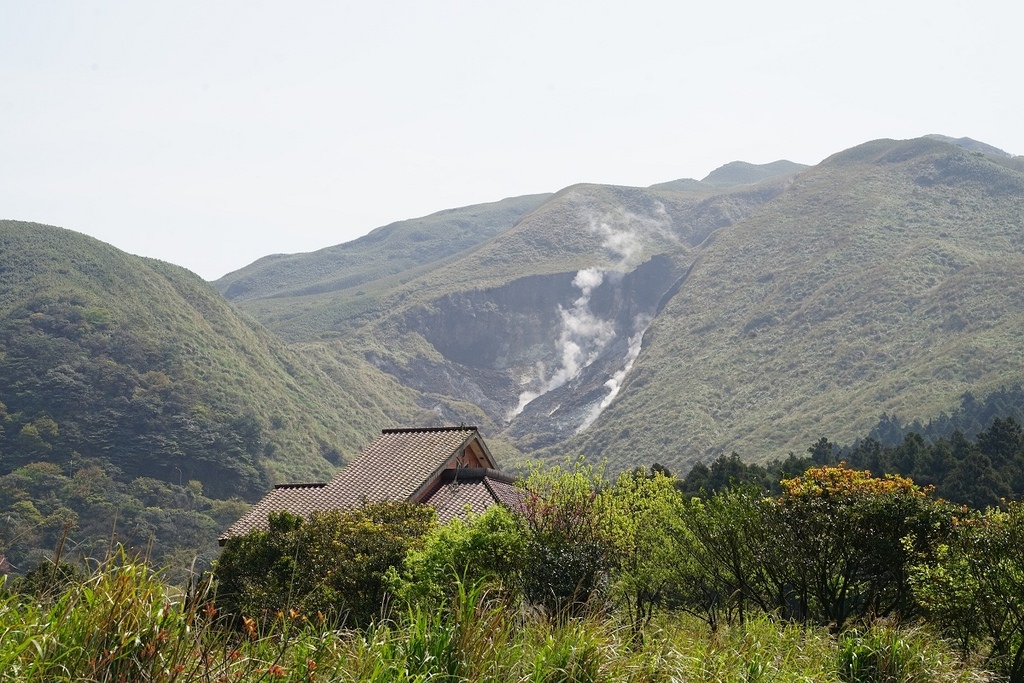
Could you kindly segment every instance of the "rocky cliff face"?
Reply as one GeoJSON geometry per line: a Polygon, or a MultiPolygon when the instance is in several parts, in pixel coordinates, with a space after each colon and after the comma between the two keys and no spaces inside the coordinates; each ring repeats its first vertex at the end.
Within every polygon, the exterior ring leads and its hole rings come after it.
{"type": "MultiPolygon", "coordinates": [[[[625,469],[651,457],[677,470],[730,449],[754,460],[798,451],[823,434],[839,440],[860,436],[883,411],[923,420],[955,404],[964,390],[983,392],[1020,378],[1019,285],[1020,235],[1024,182],[1020,160],[965,150],[940,140],[876,141],[834,155],[815,167],[728,165],[702,181],[674,182],[649,188],[575,185],[521,210],[521,217],[466,242],[447,240],[442,257],[425,264],[403,238],[375,256],[363,249],[356,270],[372,278],[351,291],[326,286],[354,273],[353,266],[327,268],[314,277],[315,264],[297,258],[295,267],[313,280],[308,288],[273,293],[239,303],[283,336],[339,356],[338,377],[351,376],[347,366],[366,360],[380,373],[357,380],[394,384],[402,401],[433,412],[438,422],[479,424],[493,439],[542,459],[580,452],[625,469]]],[[[256,265],[248,276],[273,283],[273,274],[256,265]]]]}
{"type": "Polygon", "coordinates": [[[403,367],[377,359],[378,367],[396,376],[401,383],[431,395],[455,396],[478,405],[495,424],[504,426],[515,441],[531,447],[549,445],[589,425],[614,396],[642,346],[643,334],[666,294],[676,285],[682,270],[668,256],[658,255],[627,272],[592,268],[571,272],[529,276],[496,288],[452,293],[409,311],[403,321],[404,333],[421,335],[440,354],[440,359],[419,356],[403,367]]]}

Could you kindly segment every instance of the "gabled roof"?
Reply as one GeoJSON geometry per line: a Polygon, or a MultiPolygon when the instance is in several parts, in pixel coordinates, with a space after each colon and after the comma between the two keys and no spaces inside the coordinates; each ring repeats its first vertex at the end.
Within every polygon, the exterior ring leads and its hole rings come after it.
{"type": "Polygon", "coordinates": [[[287,511],[305,518],[314,512],[354,507],[363,503],[390,500],[428,503],[438,509],[439,519],[447,521],[461,513],[467,505],[475,512],[481,512],[496,502],[503,502],[512,486],[511,479],[497,470],[496,462],[474,426],[387,429],[329,483],[278,485],[224,532],[219,540],[221,545],[231,538],[267,528],[268,515],[272,512],[287,511]],[[471,470],[490,473],[486,475],[468,475],[471,470]]]}
{"type": "Polygon", "coordinates": [[[457,517],[463,516],[467,509],[474,514],[481,514],[496,503],[501,503],[516,511],[521,506],[519,493],[511,476],[497,470],[484,468],[466,468],[464,469],[449,469],[442,472],[437,487],[422,502],[436,508],[438,521],[446,523],[457,517]]]}
{"type": "Polygon", "coordinates": [[[333,508],[355,506],[364,501],[371,502],[386,500],[404,501],[417,499],[415,494],[427,490],[452,460],[472,460],[481,453],[490,468],[498,468],[475,427],[436,427],[438,428],[387,429],[327,485],[320,494],[324,505],[333,508]]]}
{"type": "Polygon", "coordinates": [[[324,488],[325,483],[289,483],[277,485],[242,517],[225,530],[219,541],[222,546],[227,539],[243,535],[258,529],[267,530],[269,513],[287,511],[306,519],[316,509],[315,505],[317,493],[324,488]]]}

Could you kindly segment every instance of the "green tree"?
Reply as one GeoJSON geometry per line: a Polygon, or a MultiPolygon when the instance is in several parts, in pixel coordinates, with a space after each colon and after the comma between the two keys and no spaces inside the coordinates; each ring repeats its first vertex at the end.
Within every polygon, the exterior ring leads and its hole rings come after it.
{"type": "Polygon", "coordinates": [[[870,472],[848,469],[842,463],[836,467],[811,468],[803,476],[783,481],[784,495],[778,500],[779,520],[789,551],[790,582],[798,602],[797,617],[841,629],[848,621],[868,617],[913,616],[916,607],[909,579],[911,564],[920,558],[933,556],[948,529],[951,518],[947,506],[928,497],[931,489],[922,489],[909,479],[892,475],[882,478],[871,477],[870,472]]]}
{"type": "Polygon", "coordinates": [[[779,583],[778,576],[784,576],[785,557],[774,553],[781,541],[778,536],[781,528],[776,520],[774,501],[754,487],[728,489],[706,498],[692,498],[683,511],[683,527],[676,530],[676,540],[684,550],[679,568],[681,575],[675,587],[677,606],[706,619],[712,628],[717,628],[721,621],[744,623],[751,608],[770,613],[778,602],[774,586],[779,583]]]}
{"type": "Polygon", "coordinates": [[[669,589],[678,578],[677,570],[682,552],[680,534],[674,532],[681,525],[681,513],[684,502],[681,494],[676,490],[674,479],[659,473],[648,476],[642,471],[621,474],[614,485],[601,491],[599,506],[603,535],[609,540],[610,596],[614,604],[624,610],[630,623],[635,644],[642,645],[644,629],[654,615],[654,610],[665,603],[669,589]]]}
{"type": "Polygon", "coordinates": [[[557,614],[580,615],[599,602],[610,562],[610,544],[599,519],[598,498],[600,491],[608,485],[601,472],[577,459],[569,467],[535,468],[525,482],[522,510],[527,536],[525,561],[530,569],[523,577],[523,590],[527,600],[557,614]]]}
{"type": "Polygon", "coordinates": [[[264,624],[277,613],[301,615],[306,618],[314,615],[356,626],[365,626],[385,613],[391,601],[386,578],[435,523],[435,511],[430,507],[410,503],[380,502],[349,510],[314,513],[308,521],[285,513],[271,515],[269,529],[230,540],[215,565],[214,574],[218,584],[217,606],[237,621],[243,617],[254,618],[264,624]]]}
{"type": "Polygon", "coordinates": [[[984,512],[962,510],[949,541],[941,547],[936,561],[924,560],[914,567],[913,582],[915,593],[930,620],[939,626],[948,637],[955,638],[965,652],[981,652],[986,658],[989,666],[1006,675],[1012,683],[1024,682],[1024,503],[1012,502],[1003,510],[991,508],[984,512]]]}

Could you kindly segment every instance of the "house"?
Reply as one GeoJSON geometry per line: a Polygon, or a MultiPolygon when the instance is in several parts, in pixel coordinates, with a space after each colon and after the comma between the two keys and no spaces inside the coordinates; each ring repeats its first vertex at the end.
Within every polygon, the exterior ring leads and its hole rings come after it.
{"type": "Polygon", "coordinates": [[[478,514],[497,503],[516,508],[520,499],[511,476],[501,472],[476,427],[459,426],[400,429],[387,429],[333,479],[326,483],[279,484],[219,537],[219,545],[255,530],[267,530],[269,513],[286,511],[307,519],[312,512],[351,508],[366,502],[391,501],[410,501],[430,505],[436,509],[439,521],[446,522],[469,511],[478,514]]]}

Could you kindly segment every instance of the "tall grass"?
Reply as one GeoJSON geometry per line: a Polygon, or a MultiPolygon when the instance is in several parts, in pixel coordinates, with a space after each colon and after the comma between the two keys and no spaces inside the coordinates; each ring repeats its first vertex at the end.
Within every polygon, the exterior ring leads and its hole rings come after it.
{"type": "Polygon", "coordinates": [[[984,673],[964,666],[942,642],[925,632],[881,624],[835,637],[823,630],[778,623],[766,618],[711,632],[697,620],[668,615],[652,627],[643,650],[636,647],[629,628],[618,624],[613,616],[555,620],[521,610],[478,587],[460,586],[450,605],[437,611],[414,609],[364,630],[332,629],[316,615],[280,614],[268,625],[245,620],[241,631],[228,630],[201,589],[184,595],[169,588],[162,578],[144,565],[118,555],[60,594],[4,595],[0,600],[0,681],[166,682],[313,681],[540,683],[694,681],[829,681],[862,683],[880,681],[990,681],[984,673]]]}

